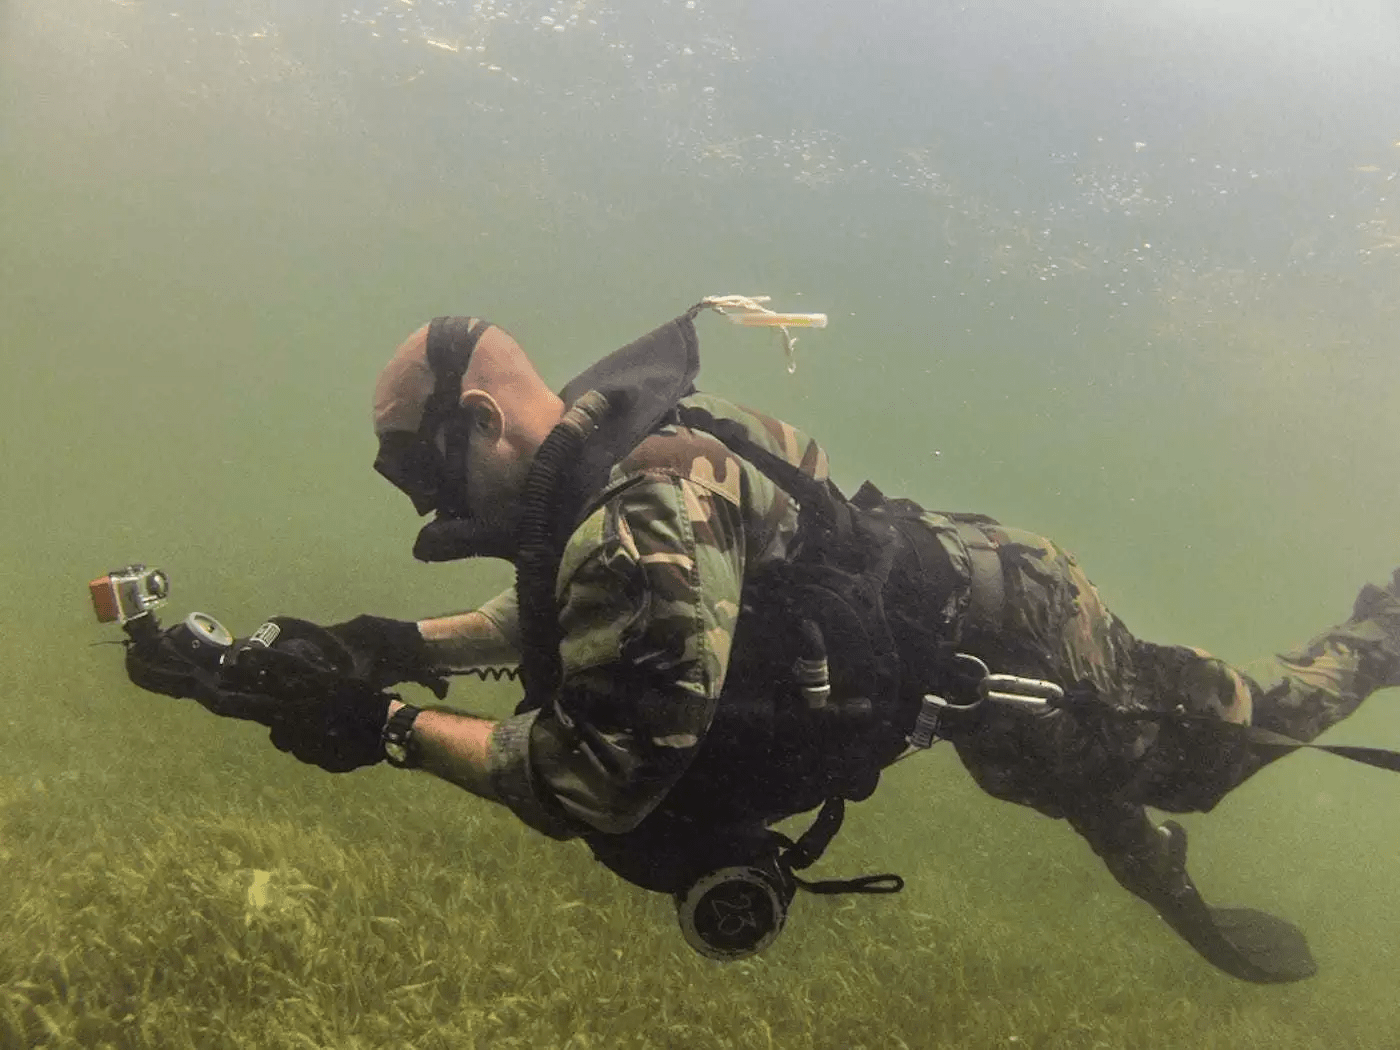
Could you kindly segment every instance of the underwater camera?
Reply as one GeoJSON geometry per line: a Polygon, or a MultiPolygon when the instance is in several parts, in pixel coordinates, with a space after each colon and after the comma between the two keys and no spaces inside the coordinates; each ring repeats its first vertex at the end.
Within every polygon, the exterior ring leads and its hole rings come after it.
{"type": "Polygon", "coordinates": [[[284,632],[281,624],[270,620],[241,643],[213,616],[193,611],[172,627],[163,627],[154,612],[169,597],[169,578],[164,571],[137,563],[114,570],[90,582],[89,588],[98,622],[119,623],[125,633],[126,669],[130,682],[147,691],[171,697],[192,699],[216,715],[272,725],[282,699],[291,691],[302,694],[309,689],[333,690],[343,682],[341,674],[323,669],[324,661],[309,660],[294,646],[280,648],[275,658],[277,669],[265,659],[284,632]],[[289,681],[279,681],[278,672],[289,681]]]}
{"type": "Polygon", "coordinates": [[[101,623],[118,622],[137,647],[148,648],[163,642],[177,658],[206,670],[216,670],[233,643],[232,634],[214,618],[203,613],[193,612],[175,627],[163,632],[154,612],[169,596],[169,577],[163,570],[138,563],[113,570],[89,583],[89,590],[97,620],[101,623]]]}
{"type": "Polygon", "coordinates": [[[97,620],[102,623],[118,622],[123,625],[163,604],[169,593],[169,578],[161,569],[149,569],[141,564],[133,564],[110,572],[88,584],[97,620]]]}

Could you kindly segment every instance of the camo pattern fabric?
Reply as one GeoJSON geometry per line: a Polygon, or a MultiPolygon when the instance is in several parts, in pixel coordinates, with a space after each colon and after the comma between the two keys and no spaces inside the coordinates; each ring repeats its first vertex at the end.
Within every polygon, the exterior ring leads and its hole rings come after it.
{"type": "Polygon", "coordinates": [[[1255,725],[1308,742],[1351,713],[1372,693],[1383,688],[1400,686],[1400,569],[1396,569],[1386,586],[1366,585],[1359,594],[1349,619],[1320,633],[1304,647],[1244,666],[1254,693],[1255,725]]]}
{"type": "MultiPolygon", "coordinates": [[[[785,556],[796,529],[798,510],[789,496],[711,435],[669,424],[644,440],[614,468],[593,509],[569,539],[563,554],[556,587],[562,633],[563,685],[553,705],[541,709],[528,734],[528,757],[535,800],[558,812],[575,831],[629,831],[655,807],[688,766],[710,724],[725,677],[745,571],[785,556]]],[[[681,402],[740,423],[752,439],[815,478],[826,478],[827,456],[813,440],[787,424],[707,395],[694,395],[681,402]]]]}
{"type": "Polygon", "coordinates": [[[1226,793],[1271,760],[1252,752],[1238,737],[1190,722],[1123,717],[1146,712],[1181,712],[1241,724],[1254,724],[1307,742],[1352,711],[1373,690],[1400,682],[1400,572],[1388,589],[1366,588],[1350,621],[1321,633],[1307,648],[1242,672],[1199,649],[1161,645],[1137,639],[1107,608],[1074,557],[1049,540],[1016,529],[983,526],[1001,554],[1006,590],[1002,629],[971,647],[993,670],[1047,679],[1063,685],[1088,684],[1100,705],[1037,712],[1008,705],[989,705],[979,730],[955,743],[961,758],[980,786],[996,797],[1029,805],[1051,816],[1075,818],[1093,810],[1148,806],[1179,812],[1211,809],[1226,793]]]}

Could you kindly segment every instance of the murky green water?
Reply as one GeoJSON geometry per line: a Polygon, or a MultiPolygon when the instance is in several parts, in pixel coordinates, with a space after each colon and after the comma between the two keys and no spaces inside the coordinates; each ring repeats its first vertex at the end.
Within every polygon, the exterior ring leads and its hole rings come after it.
{"type": "MultiPolygon", "coordinates": [[[[6,863],[51,850],[33,873],[82,868],[80,846],[49,825],[95,812],[120,840],[120,799],[150,820],[267,818],[338,827],[340,808],[371,807],[371,853],[427,798],[470,811],[484,806],[382,771],[338,780],[301,770],[263,745],[256,732],[134,693],[89,617],[87,579],[133,558],[171,571],[177,608],[206,608],[240,631],[279,611],[325,621],[371,611],[393,617],[461,609],[493,592],[501,573],[411,561],[415,519],[371,469],[368,399],[374,376],[398,340],[432,315],[479,312],[509,327],[558,382],[708,293],[769,293],[779,308],[827,311],[827,331],[804,334],[789,376],[777,345],[715,319],[704,321],[702,386],[765,408],[818,434],[848,488],[866,477],[931,505],[981,511],[1054,537],[1079,555],[1110,603],[1141,635],[1204,647],[1236,661],[1291,644],[1340,617],[1363,582],[1400,562],[1400,130],[1391,107],[1400,24],[1389,9],[1359,4],[945,5],[903,1],[823,10],[791,2],[419,3],[353,9],[346,0],[222,4],[0,0],[0,407],[5,415],[0,777],[31,815],[30,838],[5,832],[6,863]]],[[[1393,777],[1310,757],[1286,761],[1258,777],[1192,830],[1197,877],[1211,894],[1278,908],[1307,927],[1324,970],[1301,999],[1223,984],[1124,900],[1068,830],[976,796],[948,755],[905,765],[838,846],[831,864],[957,880],[972,902],[964,934],[1008,961],[993,984],[946,994],[985,1013],[985,1001],[1035,1000],[1039,984],[1086,958],[1092,983],[1130,971],[1125,1000],[1037,1005],[1037,1046],[1095,1045],[1074,1026],[1097,1011],[1120,1018],[1193,998],[1192,1033],[1231,1032],[1245,1016],[1260,1045],[1318,1046],[1334,1010],[1346,1016],[1345,1040],[1381,1048],[1394,1028],[1392,974],[1400,922],[1393,777]],[[1095,937],[1145,943],[1139,972],[1130,952],[1094,970],[1095,937]]],[[[683,956],[664,911],[621,889],[615,920],[590,943],[604,966],[620,927],[654,925],[668,975],[640,1009],[576,1003],[577,1045],[711,1045],[695,1034],[666,1036],[655,1020],[671,1002],[741,998],[734,975],[683,956]]],[[[854,980],[878,965],[821,934],[837,914],[805,901],[771,965],[854,980]]],[[[861,1030],[837,995],[807,1030],[777,1023],[774,1045],[940,1045],[914,1022],[861,1030]]],[[[1380,694],[1334,736],[1400,747],[1395,694],[1380,694]]],[[[930,907],[916,889],[906,902],[838,913],[877,944],[930,907]]],[[[38,897],[54,911],[49,939],[33,951],[61,956],[71,896],[38,897]]],[[[916,966],[881,985],[930,1012],[952,1009],[910,980],[916,966]]],[[[510,856],[460,862],[476,878],[520,879],[510,856]]],[[[455,695],[468,706],[504,711],[507,691],[455,695]]],[[[545,849],[499,821],[504,851],[545,849]]],[[[712,1045],[763,1045],[756,1027],[712,1045]]],[[[448,865],[458,847],[439,843],[425,862],[448,865]]],[[[786,995],[779,971],[764,971],[768,995],[786,995]]]]}

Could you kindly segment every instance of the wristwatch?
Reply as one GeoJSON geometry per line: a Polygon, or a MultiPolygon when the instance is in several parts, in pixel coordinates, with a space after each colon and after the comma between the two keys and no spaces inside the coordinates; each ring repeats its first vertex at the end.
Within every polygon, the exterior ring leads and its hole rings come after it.
{"type": "Polygon", "coordinates": [[[388,763],[397,768],[417,768],[422,762],[414,739],[413,727],[416,720],[422,709],[404,703],[387,720],[381,734],[381,740],[388,763]]]}

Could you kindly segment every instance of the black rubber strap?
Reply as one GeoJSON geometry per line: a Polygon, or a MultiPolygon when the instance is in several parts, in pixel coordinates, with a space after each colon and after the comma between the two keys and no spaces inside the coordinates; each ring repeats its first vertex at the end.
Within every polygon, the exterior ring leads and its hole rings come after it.
{"type": "Polygon", "coordinates": [[[801,870],[810,866],[822,855],[842,825],[845,813],[845,800],[838,797],[826,800],[813,824],[794,842],[781,836],[787,847],[783,855],[784,862],[790,869],[801,870]]]}
{"type": "Polygon", "coordinates": [[[793,874],[794,870],[804,869],[818,860],[842,825],[845,812],[845,800],[838,796],[825,802],[815,821],[795,843],[777,831],[772,833],[786,846],[779,860],[797,886],[807,892],[826,895],[845,894],[883,894],[900,892],[904,887],[904,880],[899,875],[890,873],[862,876],[850,879],[805,880],[793,874]]]}
{"type": "Polygon", "coordinates": [[[798,887],[807,892],[820,895],[853,894],[886,894],[901,892],[905,885],[903,878],[896,874],[887,874],[869,875],[846,880],[821,880],[809,881],[793,875],[794,880],[798,887]]]}
{"type": "Polygon", "coordinates": [[[456,316],[445,316],[433,319],[430,323],[426,344],[426,358],[441,387],[443,378],[454,378],[459,382],[467,369],[473,352],[482,335],[491,326],[490,322],[480,318],[456,316]]]}
{"type": "Polygon", "coordinates": [[[420,767],[421,757],[414,735],[414,722],[423,711],[412,705],[402,704],[386,722],[381,733],[381,740],[385,748],[385,757],[389,764],[398,768],[414,769],[420,767]],[[396,747],[402,749],[402,758],[396,757],[391,749],[396,747]]]}
{"type": "Polygon", "coordinates": [[[425,356],[435,378],[434,389],[425,406],[420,432],[436,431],[444,412],[455,408],[460,397],[461,382],[477,344],[491,323],[483,319],[458,316],[443,316],[431,320],[426,341],[425,356]]]}

